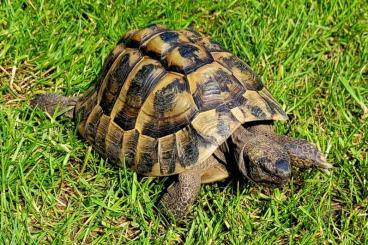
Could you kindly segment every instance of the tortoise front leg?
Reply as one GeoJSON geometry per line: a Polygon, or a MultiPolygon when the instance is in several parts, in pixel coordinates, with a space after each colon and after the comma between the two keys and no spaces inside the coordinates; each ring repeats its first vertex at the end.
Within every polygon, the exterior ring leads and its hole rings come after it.
{"type": "Polygon", "coordinates": [[[163,196],[159,204],[161,212],[166,216],[169,217],[172,215],[176,220],[180,220],[187,214],[195,200],[199,192],[201,183],[201,177],[199,173],[195,171],[190,171],[179,174],[177,183],[175,182],[168,187],[167,192],[163,196]]]}
{"type": "Polygon", "coordinates": [[[228,173],[223,165],[212,155],[209,158],[198,165],[193,167],[191,170],[185,171],[178,175],[178,180],[169,186],[166,193],[165,193],[160,201],[159,206],[160,209],[163,214],[168,217],[174,216],[177,221],[181,219],[188,213],[198,194],[200,189],[201,183],[207,183],[228,177],[228,173]]]}

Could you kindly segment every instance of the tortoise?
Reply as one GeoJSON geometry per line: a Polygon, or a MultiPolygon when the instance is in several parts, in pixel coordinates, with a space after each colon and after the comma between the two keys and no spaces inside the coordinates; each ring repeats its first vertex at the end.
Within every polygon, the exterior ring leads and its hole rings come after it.
{"type": "Polygon", "coordinates": [[[119,166],[127,166],[141,175],[152,176],[178,175],[177,180],[169,186],[159,202],[160,209],[166,214],[170,214],[177,219],[181,219],[188,213],[200,189],[201,183],[208,183],[224,179],[230,175],[229,167],[232,163],[241,175],[253,182],[273,186],[282,186],[291,178],[291,165],[303,168],[314,167],[325,169],[331,168],[323,156],[313,144],[305,140],[275,134],[273,123],[277,120],[287,120],[286,114],[250,67],[219,44],[193,29],[171,30],[161,25],[154,24],[144,28],[127,32],[118,42],[106,59],[101,72],[99,81],[80,97],[67,97],[55,94],[39,94],[31,102],[31,106],[37,106],[52,115],[57,109],[62,111],[77,122],[79,132],[93,147],[97,151],[119,166]],[[226,156],[234,156],[230,162],[226,156]]]}

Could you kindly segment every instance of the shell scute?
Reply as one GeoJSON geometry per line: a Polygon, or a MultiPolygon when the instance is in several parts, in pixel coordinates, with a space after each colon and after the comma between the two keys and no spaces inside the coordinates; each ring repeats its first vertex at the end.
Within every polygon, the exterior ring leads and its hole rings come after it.
{"type": "Polygon", "coordinates": [[[202,67],[198,69],[194,72],[188,75],[188,79],[193,97],[195,101],[198,108],[202,111],[213,109],[225,103],[231,103],[236,97],[244,93],[245,89],[241,83],[227,70],[220,65],[215,62],[208,65],[202,67]]]}
{"type": "Polygon", "coordinates": [[[135,129],[127,131],[125,131],[123,136],[122,149],[122,157],[126,166],[132,168],[132,169],[136,169],[135,158],[139,137],[140,136],[139,132],[135,129]]]}
{"type": "Polygon", "coordinates": [[[143,135],[140,135],[138,141],[135,161],[136,167],[137,172],[144,174],[147,174],[152,172],[153,165],[158,162],[158,139],[143,135]]]}
{"type": "Polygon", "coordinates": [[[178,154],[176,144],[176,134],[170,134],[159,138],[158,152],[161,152],[158,156],[158,161],[160,164],[159,175],[169,175],[175,172],[177,164],[178,154]]]}
{"type": "Polygon", "coordinates": [[[194,71],[200,67],[204,65],[212,63],[213,59],[209,52],[202,47],[192,43],[182,43],[184,44],[179,44],[168,52],[163,61],[165,65],[169,70],[185,74],[188,74],[194,71]]]}
{"type": "Polygon", "coordinates": [[[160,25],[152,24],[154,25],[150,25],[145,28],[138,30],[134,30],[130,32],[129,32],[119,41],[125,43],[126,46],[134,48],[139,48],[141,44],[150,38],[154,35],[161,32],[165,31],[166,29],[164,26],[160,25]]]}
{"type": "Polygon", "coordinates": [[[101,85],[99,93],[99,102],[103,110],[106,115],[110,115],[114,105],[119,95],[120,91],[126,80],[129,74],[137,63],[143,58],[142,54],[137,50],[131,49],[127,49],[119,55],[111,66],[110,72],[106,75],[101,85]]]}
{"type": "Polygon", "coordinates": [[[189,39],[184,36],[183,34],[173,31],[164,31],[162,32],[157,34],[153,36],[145,42],[141,44],[140,49],[146,54],[150,56],[155,57],[161,61],[164,64],[163,60],[169,51],[175,47],[180,43],[185,43],[189,42],[189,39]]]}
{"type": "Polygon", "coordinates": [[[112,160],[118,164],[121,165],[121,163],[124,159],[121,157],[122,153],[122,146],[123,140],[124,130],[121,129],[117,124],[110,120],[110,122],[107,133],[105,135],[105,142],[106,156],[107,156],[112,160]]]}
{"type": "Polygon", "coordinates": [[[174,133],[189,124],[193,117],[199,112],[190,93],[189,86],[183,76],[181,75],[170,72],[164,76],[152,92],[147,98],[138,116],[136,128],[144,134],[153,137],[157,137],[159,138],[174,133]]]}
{"type": "Polygon", "coordinates": [[[132,130],[135,126],[137,117],[140,110],[144,102],[151,91],[160,80],[162,76],[166,75],[166,71],[158,61],[148,58],[144,58],[140,63],[136,65],[130,73],[127,79],[125,84],[122,88],[119,95],[117,100],[113,108],[111,113],[115,123],[119,125],[123,130],[132,130]]]}

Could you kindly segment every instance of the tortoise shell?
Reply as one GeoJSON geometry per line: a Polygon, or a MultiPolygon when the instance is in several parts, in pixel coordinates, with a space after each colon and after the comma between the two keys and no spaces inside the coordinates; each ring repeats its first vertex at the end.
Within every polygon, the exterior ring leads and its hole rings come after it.
{"type": "Polygon", "coordinates": [[[141,174],[152,176],[160,176],[177,174],[205,160],[243,123],[260,120],[285,120],[286,115],[263,85],[260,79],[245,63],[218,44],[199,33],[191,30],[172,31],[160,25],[152,25],[143,29],[130,31],[122,38],[107,58],[103,67],[100,81],[81,97],[76,106],[76,113],[79,118],[79,131],[95,149],[116,163],[127,166],[141,174]]]}

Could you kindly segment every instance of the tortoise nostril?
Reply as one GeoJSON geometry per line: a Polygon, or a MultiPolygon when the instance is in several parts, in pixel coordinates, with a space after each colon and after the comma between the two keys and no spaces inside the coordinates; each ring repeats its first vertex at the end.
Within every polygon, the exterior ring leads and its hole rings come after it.
{"type": "Polygon", "coordinates": [[[289,162],[287,160],[281,159],[283,160],[278,160],[276,161],[276,165],[277,169],[279,169],[285,171],[289,171],[289,162]]]}

